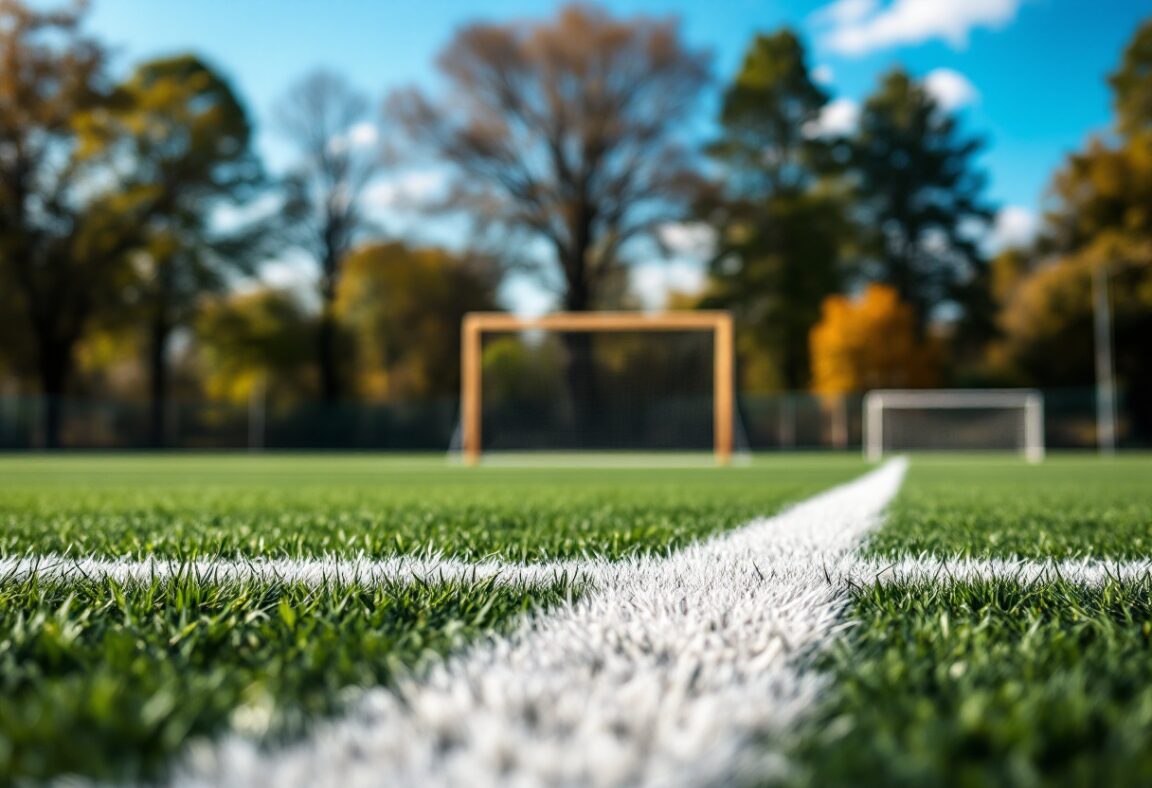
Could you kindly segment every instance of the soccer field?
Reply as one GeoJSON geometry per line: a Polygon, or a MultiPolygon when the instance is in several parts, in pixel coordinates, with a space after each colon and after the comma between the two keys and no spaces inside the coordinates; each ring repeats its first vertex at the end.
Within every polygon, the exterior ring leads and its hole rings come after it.
{"type": "Polygon", "coordinates": [[[398,782],[464,783],[463,776],[603,783],[745,781],[812,785],[1142,782],[1152,778],[1152,570],[1152,458],[1056,457],[1037,467],[1011,459],[923,457],[872,472],[855,456],[778,454],[740,467],[454,467],[439,457],[268,456],[89,456],[0,459],[0,776],[39,779],[75,774],[106,780],[168,778],[191,782],[338,783],[368,774],[398,782]]]}

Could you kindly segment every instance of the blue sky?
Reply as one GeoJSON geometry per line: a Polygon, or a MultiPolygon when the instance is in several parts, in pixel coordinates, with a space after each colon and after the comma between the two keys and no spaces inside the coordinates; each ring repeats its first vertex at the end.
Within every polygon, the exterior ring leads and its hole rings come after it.
{"type": "MultiPolygon", "coordinates": [[[[926,78],[964,115],[967,129],[986,138],[990,146],[982,161],[990,176],[989,197],[1005,210],[998,239],[1027,235],[1053,169],[1091,134],[1107,129],[1110,113],[1106,79],[1140,20],[1152,16],[1149,0],[678,0],[621,0],[605,3],[615,12],[680,16],[688,43],[713,51],[716,84],[701,108],[700,129],[707,133],[721,85],[733,74],[753,33],[788,25],[800,32],[809,44],[812,63],[839,101],[829,115],[829,123],[850,124],[854,107],[874,87],[879,74],[897,63],[926,78]]],[[[142,58],[178,50],[197,50],[229,75],[242,93],[259,123],[261,148],[274,168],[285,161],[285,149],[265,122],[272,107],[291,81],[315,65],[344,71],[362,90],[381,97],[394,88],[410,84],[435,85],[434,59],[455,28],[471,20],[549,16],[559,4],[542,0],[405,0],[94,0],[90,27],[119,49],[118,65],[125,69],[142,58]]],[[[690,284],[694,274],[689,259],[661,274],[651,268],[646,288],[690,284]]],[[[385,224],[398,233],[429,236],[423,218],[395,216],[385,224]]],[[[408,181],[380,186],[380,196],[429,183],[428,173],[408,173],[408,181]]],[[[523,287],[508,296],[514,301],[541,300],[523,287]]]]}

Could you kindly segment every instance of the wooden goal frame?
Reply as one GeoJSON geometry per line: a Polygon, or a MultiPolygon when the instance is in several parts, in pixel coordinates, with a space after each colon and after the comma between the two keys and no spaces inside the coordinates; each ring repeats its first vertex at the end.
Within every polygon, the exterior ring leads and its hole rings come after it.
{"type": "Polygon", "coordinates": [[[628,312],[561,312],[538,317],[521,317],[506,313],[480,312],[467,313],[462,323],[461,400],[461,445],[464,461],[470,465],[478,464],[482,450],[482,341],[484,333],[508,333],[536,330],[572,332],[643,332],[710,331],[713,336],[714,452],[717,462],[723,465],[730,461],[733,449],[734,379],[733,321],[730,312],[717,310],[656,313],[628,312]]]}

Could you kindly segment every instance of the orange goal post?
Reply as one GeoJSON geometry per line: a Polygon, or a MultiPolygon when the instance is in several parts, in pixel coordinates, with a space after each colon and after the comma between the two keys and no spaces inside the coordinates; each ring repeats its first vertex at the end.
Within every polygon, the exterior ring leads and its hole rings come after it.
{"type": "Polygon", "coordinates": [[[734,395],[734,379],[733,320],[728,311],[692,311],[652,313],[621,312],[565,312],[536,317],[523,317],[506,313],[468,313],[462,322],[461,410],[460,446],[464,461],[472,466],[480,461],[483,443],[483,385],[482,352],[484,335],[490,333],[514,333],[532,331],[548,331],[572,333],[621,332],[674,332],[697,331],[711,332],[713,351],[713,451],[718,464],[727,464],[733,455],[734,395]]]}

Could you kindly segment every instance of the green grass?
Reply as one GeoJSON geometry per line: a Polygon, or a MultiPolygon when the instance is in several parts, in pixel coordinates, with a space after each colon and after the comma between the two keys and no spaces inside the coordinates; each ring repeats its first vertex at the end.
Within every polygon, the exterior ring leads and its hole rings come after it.
{"type": "Polygon", "coordinates": [[[872,541],[869,549],[877,555],[896,556],[930,553],[945,556],[1052,558],[1089,557],[1124,559],[1152,556],[1152,459],[1145,455],[1104,459],[1082,456],[1057,456],[1034,467],[1015,460],[990,458],[918,458],[913,461],[903,490],[881,532],[872,541]]]}
{"type": "MultiPolygon", "coordinates": [[[[783,456],[744,467],[575,468],[455,467],[441,457],[299,456],[110,456],[0,457],[0,555],[59,553],[190,558],[343,555],[441,552],[471,560],[487,556],[524,560],[661,553],[761,515],[860,473],[865,465],[854,457],[783,456]]],[[[7,779],[44,779],[72,773],[116,782],[157,777],[189,740],[237,729],[280,738],[298,735],[314,718],[335,712],[354,689],[388,684],[399,672],[422,669],[429,661],[484,635],[504,630],[522,613],[579,591],[565,584],[543,589],[498,588],[488,583],[313,588],[267,581],[216,583],[185,577],[170,583],[123,585],[101,580],[65,584],[0,579],[0,783],[7,779]]]]}
{"type": "Polygon", "coordinates": [[[432,585],[387,584],[379,586],[316,587],[260,581],[215,584],[187,577],[164,583],[121,585],[109,580],[63,584],[32,581],[0,584],[0,780],[43,779],[74,773],[105,780],[130,781],[156,777],[192,737],[213,735],[227,728],[279,740],[302,732],[310,719],[337,711],[352,688],[388,684],[398,673],[421,670],[431,660],[479,636],[502,631],[522,613],[560,600],[575,589],[561,584],[548,588],[497,587],[491,582],[432,585]]]}
{"type": "MultiPolygon", "coordinates": [[[[845,786],[1120,785],[1152,784],[1152,578],[1088,589],[1062,579],[1025,587],[1009,580],[951,583],[946,580],[857,588],[850,616],[858,623],[817,662],[833,681],[826,702],[799,738],[793,785],[845,786]]],[[[915,460],[888,524],[872,540],[870,551],[882,555],[994,556],[1147,558],[1152,534],[1152,461],[1145,457],[1106,461],[1083,457],[1057,459],[1036,467],[1002,461],[915,460]]]]}
{"type": "MultiPolygon", "coordinates": [[[[435,550],[466,559],[540,560],[666,552],[856,476],[865,466],[851,456],[777,456],[734,468],[452,467],[436,456],[93,456],[0,458],[0,555],[64,553],[185,558],[420,554],[435,550]]],[[[154,778],[191,739],[238,729],[273,738],[295,737],[314,719],[337,710],[355,688],[382,685],[484,635],[506,630],[522,613],[579,591],[565,584],[542,589],[499,588],[487,583],[312,588],[269,581],[214,583],[185,577],[171,583],[119,586],[109,581],[54,583],[0,580],[0,781],[76,773],[110,781],[154,778]]],[[[797,785],[1152,784],[1152,586],[1152,580],[1087,590],[1063,580],[1025,588],[1008,581],[857,588],[851,613],[856,622],[817,665],[832,681],[825,703],[796,741],[797,785]]],[[[889,521],[865,549],[878,557],[902,555],[1138,558],[1152,555],[1152,458],[1056,457],[1035,468],[1007,458],[916,458],[889,521]]]]}
{"type": "Polygon", "coordinates": [[[1026,589],[1006,580],[967,584],[930,584],[868,589],[857,597],[854,616],[864,622],[819,661],[834,678],[833,699],[821,710],[797,756],[802,767],[793,784],[827,786],[1152,785],[1152,582],[1112,583],[1094,591],[1061,581],[1026,589]]]}
{"type": "Polygon", "coordinates": [[[460,467],[448,465],[443,456],[395,458],[332,456],[144,456],[0,457],[0,556],[50,552],[127,556],[157,555],[166,557],[237,556],[394,555],[438,551],[470,560],[486,557],[528,561],[669,551],[715,532],[735,526],[860,473],[866,467],[857,457],[796,455],[757,461],[747,467],[573,468],[460,467]]]}

